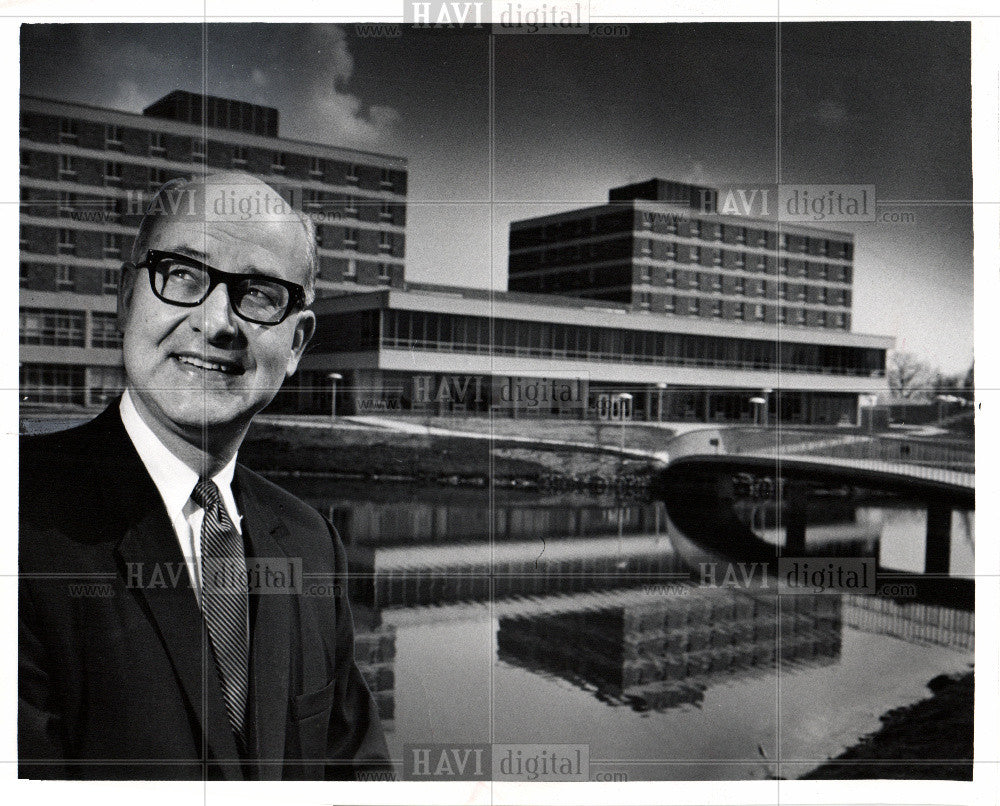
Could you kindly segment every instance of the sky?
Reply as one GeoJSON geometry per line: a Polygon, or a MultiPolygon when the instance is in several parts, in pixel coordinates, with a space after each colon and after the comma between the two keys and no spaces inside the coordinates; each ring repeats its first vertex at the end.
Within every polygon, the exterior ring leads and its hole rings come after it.
{"type": "Polygon", "coordinates": [[[964,372],[972,359],[973,317],[970,29],[967,23],[887,22],[631,24],[623,37],[489,35],[483,30],[401,30],[401,36],[373,36],[355,25],[283,24],[25,24],[21,32],[22,92],[135,112],[174,89],[201,91],[279,108],[281,136],[404,156],[409,160],[407,276],[410,280],[506,289],[507,230],[510,221],[605,202],[610,187],[654,177],[714,185],[791,183],[873,185],[884,222],[830,225],[856,235],[853,331],[895,336],[898,349],[912,352],[947,373],[964,372]]]}

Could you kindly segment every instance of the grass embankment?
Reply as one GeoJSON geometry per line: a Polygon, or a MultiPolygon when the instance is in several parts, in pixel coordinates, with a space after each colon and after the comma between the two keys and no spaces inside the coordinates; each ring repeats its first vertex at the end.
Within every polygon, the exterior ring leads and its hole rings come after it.
{"type": "Polygon", "coordinates": [[[931,697],[909,706],[894,709],[881,717],[882,727],[833,759],[802,777],[806,779],[905,779],[972,780],[974,700],[974,673],[970,671],[964,674],[934,678],[927,686],[934,692],[931,697]]]}
{"type": "MultiPolygon", "coordinates": [[[[356,478],[484,484],[493,479],[496,484],[529,486],[540,483],[615,484],[624,476],[644,481],[656,466],[654,461],[620,457],[621,427],[595,425],[588,423],[503,422],[490,431],[489,421],[436,418],[419,421],[420,425],[466,431],[470,436],[399,432],[381,428],[335,427],[321,423],[291,426],[272,422],[254,423],[240,452],[242,462],[263,472],[292,472],[356,478]],[[535,440],[559,440],[586,444],[576,447],[510,440],[513,436],[535,440]],[[493,440],[471,436],[493,433],[493,440]]],[[[626,448],[661,451],[670,431],[626,427],[626,448]],[[639,433],[645,429],[656,434],[639,433]]]]}

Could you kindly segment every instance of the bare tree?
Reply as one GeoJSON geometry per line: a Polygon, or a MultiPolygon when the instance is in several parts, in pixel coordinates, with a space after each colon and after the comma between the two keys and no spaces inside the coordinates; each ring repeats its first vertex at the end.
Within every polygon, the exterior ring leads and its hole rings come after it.
{"type": "Polygon", "coordinates": [[[887,373],[890,390],[893,397],[908,399],[926,397],[931,390],[931,386],[936,374],[929,364],[911,352],[892,352],[888,359],[887,373]]]}

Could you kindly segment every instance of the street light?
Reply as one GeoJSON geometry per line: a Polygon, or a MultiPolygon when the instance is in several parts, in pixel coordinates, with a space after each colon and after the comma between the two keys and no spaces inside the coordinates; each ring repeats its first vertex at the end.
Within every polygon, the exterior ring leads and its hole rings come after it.
{"type": "Polygon", "coordinates": [[[331,407],[331,421],[336,418],[336,396],[337,382],[343,379],[343,377],[340,373],[331,372],[326,376],[331,380],[332,384],[331,407]]]}
{"type": "Polygon", "coordinates": [[[622,461],[624,461],[625,426],[626,405],[632,401],[633,397],[630,393],[620,393],[616,396],[620,402],[619,411],[619,418],[621,422],[621,449],[622,461]]]}
{"type": "Polygon", "coordinates": [[[663,382],[660,382],[655,385],[658,391],[658,422],[662,422],[662,416],[664,396],[664,391],[667,387],[667,383],[663,382]]]}

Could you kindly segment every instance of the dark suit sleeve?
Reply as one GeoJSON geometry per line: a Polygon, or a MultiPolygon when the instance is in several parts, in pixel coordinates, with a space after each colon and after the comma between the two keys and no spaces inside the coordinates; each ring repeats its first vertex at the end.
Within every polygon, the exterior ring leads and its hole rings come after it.
{"type": "Polygon", "coordinates": [[[68,757],[61,736],[62,720],[57,696],[48,672],[45,648],[36,633],[34,608],[27,583],[22,580],[19,590],[19,615],[18,746],[18,756],[21,763],[20,778],[66,779],[66,772],[59,760],[68,757]]]}
{"type": "Polygon", "coordinates": [[[337,613],[336,658],[350,660],[336,665],[336,694],[328,737],[328,758],[354,761],[353,765],[338,764],[327,765],[325,777],[329,780],[358,780],[368,773],[380,774],[392,771],[387,747],[375,702],[354,659],[354,629],[347,594],[348,588],[346,551],[334,527],[327,522],[335,549],[335,568],[337,613]]]}

